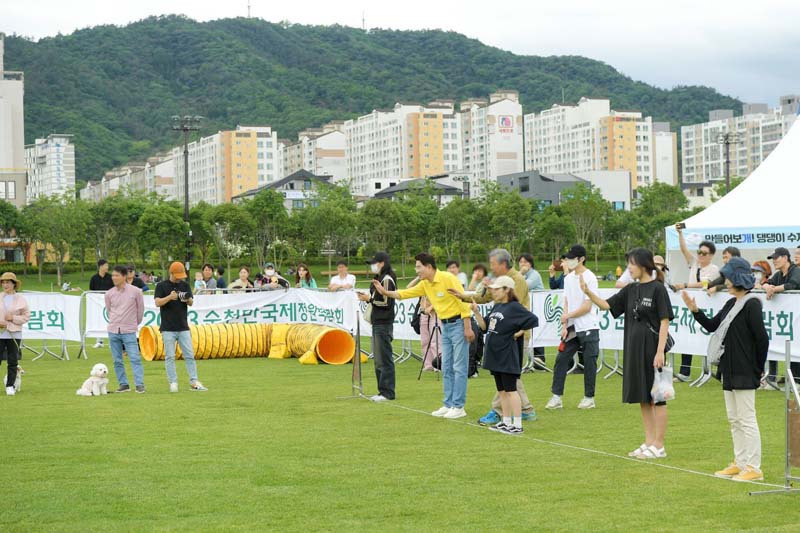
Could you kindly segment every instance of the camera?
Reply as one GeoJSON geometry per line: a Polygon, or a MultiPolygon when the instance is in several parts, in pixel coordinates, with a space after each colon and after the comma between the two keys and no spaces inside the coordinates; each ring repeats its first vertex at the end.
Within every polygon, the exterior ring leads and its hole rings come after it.
{"type": "Polygon", "coordinates": [[[184,302],[189,299],[188,293],[186,292],[179,292],[178,294],[177,292],[178,299],[182,302],[184,302]]]}

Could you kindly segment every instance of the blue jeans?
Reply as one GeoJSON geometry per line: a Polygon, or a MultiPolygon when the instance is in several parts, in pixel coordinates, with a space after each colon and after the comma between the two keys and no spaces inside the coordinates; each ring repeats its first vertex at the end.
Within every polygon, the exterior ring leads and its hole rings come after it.
{"type": "Polygon", "coordinates": [[[190,331],[187,330],[183,331],[161,331],[165,349],[165,366],[169,383],[177,383],[177,376],[175,364],[176,348],[176,343],[180,345],[183,359],[184,359],[190,383],[194,383],[198,380],[195,360],[190,331]]]}
{"type": "Polygon", "coordinates": [[[144,372],[136,333],[108,333],[109,345],[112,355],[115,373],[120,386],[129,384],[126,373],[123,357],[123,349],[126,351],[130,362],[134,377],[134,382],[136,386],[143,386],[144,372]]]}
{"type": "Polygon", "coordinates": [[[443,406],[450,408],[463,408],[466,401],[469,355],[467,342],[464,336],[464,324],[462,319],[455,322],[442,324],[442,373],[444,393],[443,406]]]}

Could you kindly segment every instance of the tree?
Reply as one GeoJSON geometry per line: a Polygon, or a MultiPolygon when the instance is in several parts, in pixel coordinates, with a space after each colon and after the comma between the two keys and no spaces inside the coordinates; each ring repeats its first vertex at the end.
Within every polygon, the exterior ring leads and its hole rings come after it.
{"type": "Polygon", "coordinates": [[[574,225],[577,242],[587,245],[591,242],[596,242],[610,210],[610,204],[602,196],[598,188],[590,185],[580,184],[564,190],[561,195],[561,204],[562,212],[571,218],[574,225]]]}
{"type": "Polygon", "coordinates": [[[67,240],[70,248],[70,253],[71,259],[78,259],[79,263],[81,276],[85,275],[86,251],[92,244],[92,237],[89,229],[92,223],[92,214],[88,203],[76,197],[73,208],[75,211],[76,216],[80,217],[82,226],[85,227],[85,231],[74,231],[70,233],[67,240]]]}
{"type": "MultiPolygon", "coordinates": [[[[713,186],[711,198],[712,202],[715,202],[726,195],[729,191],[726,190],[727,188],[725,181],[720,181],[713,186]]],[[[730,190],[732,191],[746,179],[745,177],[732,176],[730,180],[730,190]]]]}
{"type": "Polygon", "coordinates": [[[487,184],[484,189],[484,196],[479,202],[479,226],[483,228],[482,235],[487,249],[495,248],[501,246],[507,248],[514,258],[518,254],[523,243],[533,237],[533,203],[523,198],[518,191],[503,191],[495,184],[487,184]]]}
{"type": "Polygon", "coordinates": [[[537,228],[536,235],[536,240],[541,246],[542,252],[547,256],[558,258],[569,244],[575,241],[575,227],[571,218],[563,213],[560,206],[547,206],[536,217],[535,224],[537,228]]]}
{"type": "Polygon", "coordinates": [[[285,199],[280,192],[269,189],[265,189],[256,194],[252,199],[245,202],[244,207],[249,214],[254,224],[255,228],[252,234],[252,243],[256,258],[256,262],[260,265],[266,261],[271,250],[273,254],[272,261],[278,264],[278,258],[276,254],[278,249],[277,242],[287,229],[289,217],[284,203],[285,199]]]}
{"type": "Polygon", "coordinates": [[[142,249],[149,250],[157,254],[161,270],[166,272],[169,258],[178,256],[181,252],[185,243],[187,232],[186,222],[183,217],[183,208],[176,202],[167,202],[161,201],[147,206],[140,217],[136,235],[142,249]]]}
{"type": "Polygon", "coordinates": [[[246,253],[249,245],[252,241],[252,235],[255,230],[254,223],[246,210],[238,204],[227,203],[215,206],[208,212],[208,217],[217,250],[221,258],[224,258],[228,272],[230,272],[231,261],[240,257],[246,253]]]}
{"type": "Polygon", "coordinates": [[[436,226],[437,230],[437,236],[448,257],[456,257],[463,262],[464,258],[468,256],[469,251],[477,241],[475,236],[479,213],[476,204],[468,199],[456,198],[443,207],[438,213],[436,226]]]}
{"type": "Polygon", "coordinates": [[[665,235],[664,228],[674,224],[685,218],[688,205],[688,200],[679,187],[657,182],[650,186],[638,188],[633,212],[638,215],[637,219],[643,231],[644,240],[641,245],[651,250],[658,251],[663,248],[665,235]]]}
{"type": "Polygon", "coordinates": [[[402,216],[397,203],[387,199],[369,199],[358,214],[358,224],[360,232],[363,236],[369,252],[388,251],[393,243],[398,241],[398,231],[402,224],[402,216]]]}
{"type": "Polygon", "coordinates": [[[209,214],[212,207],[208,203],[201,201],[190,209],[189,219],[193,242],[199,252],[201,264],[207,264],[211,248],[214,243],[214,239],[211,226],[209,220],[209,214]]]}
{"type": "MultiPolygon", "coordinates": [[[[304,224],[303,228],[316,244],[321,247],[338,251],[349,258],[351,246],[357,237],[356,204],[347,187],[336,185],[325,185],[317,188],[311,199],[311,207],[303,208],[304,213],[299,215],[304,224]]],[[[332,258],[329,254],[328,261],[330,271],[332,258]]]]}

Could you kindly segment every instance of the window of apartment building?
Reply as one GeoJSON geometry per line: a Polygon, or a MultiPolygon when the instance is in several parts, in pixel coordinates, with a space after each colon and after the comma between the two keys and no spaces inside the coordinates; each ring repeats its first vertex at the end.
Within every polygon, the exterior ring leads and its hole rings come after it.
{"type": "Polygon", "coordinates": [[[379,190],[383,187],[382,186],[381,182],[375,182],[374,185],[375,190],[379,190]]]}
{"type": "Polygon", "coordinates": [[[292,207],[295,209],[300,209],[304,208],[304,201],[299,199],[296,199],[292,201],[292,207]]]}

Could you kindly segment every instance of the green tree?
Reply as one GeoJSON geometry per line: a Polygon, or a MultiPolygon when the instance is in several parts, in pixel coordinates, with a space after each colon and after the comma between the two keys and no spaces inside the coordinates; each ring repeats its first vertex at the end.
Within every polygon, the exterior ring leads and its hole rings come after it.
{"type": "MultiPolygon", "coordinates": [[[[727,194],[727,185],[724,180],[715,184],[712,188],[712,194],[711,198],[712,202],[716,202],[727,194]]],[[[732,176],[730,180],[730,190],[732,191],[746,179],[745,177],[732,176]]]]}
{"type": "Polygon", "coordinates": [[[561,204],[562,212],[571,218],[574,224],[577,242],[586,245],[598,242],[601,231],[605,224],[606,218],[611,210],[609,202],[605,200],[597,187],[580,184],[564,190],[561,195],[561,204]]]}
{"type": "Polygon", "coordinates": [[[248,247],[252,241],[252,235],[255,230],[254,224],[249,214],[240,204],[225,203],[215,206],[210,210],[208,217],[217,250],[221,259],[225,260],[227,271],[230,272],[232,260],[237,259],[247,253],[248,247]]]}
{"type": "Polygon", "coordinates": [[[207,263],[209,259],[211,249],[214,244],[214,238],[211,226],[209,220],[209,214],[212,207],[207,203],[202,201],[191,207],[189,216],[193,242],[199,253],[201,265],[207,263]]]}
{"type": "Polygon", "coordinates": [[[541,246],[541,252],[548,256],[558,259],[568,245],[576,241],[576,237],[575,226],[570,216],[564,214],[560,206],[546,206],[536,217],[535,224],[537,228],[535,239],[537,243],[541,246]]]}
{"type": "Polygon", "coordinates": [[[270,189],[259,191],[252,199],[245,202],[244,207],[249,214],[255,226],[252,236],[253,249],[255,253],[256,261],[259,265],[266,263],[270,251],[273,252],[272,261],[278,264],[277,252],[278,248],[276,241],[280,240],[287,228],[289,217],[284,203],[285,199],[281,193],[270,189]]]}
{"type": "Polygon", "coordinates": [[[644,240],[639,244],[653,251],[659,251],[664,247],[665,227],[672,225],[685,218],[688,205],[688,200],[679,187],[655,182],[652,186],[637,188],[637,198],[634,202],[633,212],[638,215],[636,219],[643,231],[644,240]]]}
{"type": "Polygon", "coordinates": [[[370,199],[358,212],[358,222],[360,234],[364,236],[364,240],[370,253],[381,251],[388,251],[393,243],[398,241],[398,230],[402,224],[402,216],[398,204],[388,199],[370,199]]]}
{"type": "Polygon", "coordinates": [[[515,257],[520,251],[522,244],[534,237],[533,211],[534,211],[532,202],[523,198],[518,191],[503,191],[495,184],[487,184],[484,188],[484,197],[478,202],[481,233],[483,243],[487,249],[498,247],[505,247],[515,257]]]}
{"type": "Polygon", "coordinates": [[[457,257],[462,263],[466,257],[468,261],[469,250],[478,242],[475,237],[479,215],[479,211],[476,204],[468,199],[456,198],[439,210],[437,220],[437,236],[448,257],[457,257]]]}
{"type": "MultiPolygon", "coordinates": [[[[82,209],[78,204],[73,192],[69,191],[63,195],[40,197],[31,203],[29,212],[34,216],[36,221],[34,225],[38,240],[45,246],[45,251],[52,253],[57,272],[57,284],[61,286],[64,265],[69,255],[74,232],[87,232],[91,221],[88,210],[82,209]]],[[[41,263],[44,261],[40,261],[40,278],[41,276],[41,263]]]]}
{"type": "Polygon", "coordinates": [[[180,256],[186,241],[187,231],[186,223],[183,216],[183,208],[176,202],[163,202],[150,203],[147,207],[146,207],[139,220],[136,236],[142,248],[157,254],[160,268],[166,272],[167,264],[171,257],[176,257],[180,256]]]}

